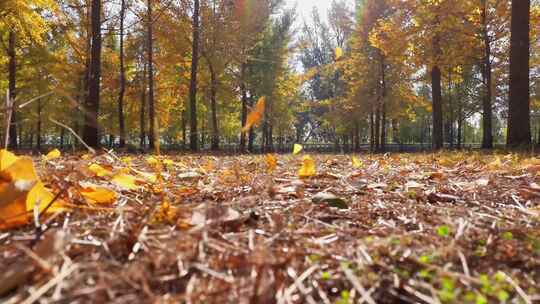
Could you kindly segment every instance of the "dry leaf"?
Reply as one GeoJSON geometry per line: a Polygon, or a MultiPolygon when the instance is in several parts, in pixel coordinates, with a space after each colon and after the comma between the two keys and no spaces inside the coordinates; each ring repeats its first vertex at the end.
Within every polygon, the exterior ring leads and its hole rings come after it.
{"type": "Polygon", "coordinates": [[[51,151],[43,158],[48,161],[61,157],[61,152],[57,149],[55,149],[51,151]]]}
{"type": "Polygon", "coordinates": [[[81,195],[91,203],[94,204],[112,204],[116,202],[117,196],[116,192],[103,187],[99,187],[94,185],[88,185],[80,191],[81,195]]]}
{"type": "Polygon", "coordinates": [[[140,187],[136,184],[137,179],[133,176],[128,174],[122,173],[118,173],[120,174],[116,174],[113,178],[111,182],[118,186],[124,190],[136,190],[140,187]]]}
{"type": "Polygon", "coordinates": [[[0,171],[2,171],[12,165],[18,158],[17,156],[16,156],[12,153],[6,150],[0,150],[0,171]]]}
{"type": "Polygon", "coordinates": [[[267,172],[272,173],[275,169],[277,166],[277,158],[272,154],[267,154],[265,158],[267,166],[267,172]]]}
{"type": "Polygon", "coordinates": [[[88,169],[99,177],[103,177],[111,175],[113,173],[109,170],[108,170],[97,164],[91,164],[88,168],[88,169]]]}
{"type": "Polygon", "coordinates": [[[250,113],[248,114],[247,118],[246,123],[242,130],[243,132],[247,132],[254,126],[258,125],[262,119],[264,115],[265,107],[265,98],[264,96],[259,99],[257,103],[250,113]]]}
{"type": "Polygon", "coordinates": [[[299,144],[294,144],[293,149],[293,154],[296,155],[300,153],[303,149],[303,146],[299,144]]]}
{"type": "Polygon", "coordinates": [[[316,174],[316,170],[315,161],[308,155],[304,156],[303,160],[302,167],[299,169],[298,174],[300,178],[306,178],[314,176],[316,174]]]}
{"type": "Polygon", "coordinates": [[[360,168],[364,166],[362,165],[364,165],[362,161],[360,161],[357,157],[353,156],[352,156],[351,160],[352,162],[352,166],[355,168],[360,168]]]}

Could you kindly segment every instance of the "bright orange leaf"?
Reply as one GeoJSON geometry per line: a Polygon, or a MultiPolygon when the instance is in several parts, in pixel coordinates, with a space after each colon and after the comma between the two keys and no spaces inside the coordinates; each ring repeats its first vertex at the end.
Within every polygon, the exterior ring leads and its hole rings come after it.
{"type": "Polygon", "coordinates": [[[247,118],[246,123],[242,130],[243,132],[247,132],[254,126],[258,125],[262,119],[264,115],[265,107],[265,98],[264,96],[259,99],[257,103],[250,113],[248,114],[247,118]]]}

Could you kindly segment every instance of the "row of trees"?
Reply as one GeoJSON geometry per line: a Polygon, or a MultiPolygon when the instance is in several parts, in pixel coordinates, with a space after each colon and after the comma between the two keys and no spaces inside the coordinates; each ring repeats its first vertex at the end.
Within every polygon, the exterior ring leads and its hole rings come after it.
{"type": "Polygon", "coordinates": [[[304,28],[302,62],[311,75],[308,92],[316,106],[312,116],[315,121],[326,123],[326,128],[319,129],[321,137],[332,136],[334,141],[350,142],[355,146],[368,140],[373,150],[384,150],[390,136],[394,142],[424,142],[430,139],[435,149],[441,149],[445,142],[452,146],[461,146],[466,135],[475,129],[481,132],[482,148],[493,148],[494,141],[506,140],[509,147],[526,146],[531,145],[531,115],[537,112],[536,104],[538,88],[538,25],[540,14],[539,3],[528,1],[472,0],[449,1],[382,0],[358,0],[356,4],[356,16],[348,17],[346,1],[334,1],[328,24],[320,21],[315,13],[315,26],[304,28]],[[343,48],[346,54],[345,58],[331,57],[331,48],[343,48]],[[328,116],[326,120],[317,119],[319,109],[328,116]],[[530,89],[533,93],[531,110],[530,89]]]}
{"type": "Polygon", "coordinates": [[[11,111],[10,146],[32,145],[38,149],[44,144],[77,144],[76,133],[90,146],[137,146],[155,149],[162,143],[187,146],[195,152],[205,145],[215,150],[228,143],[238,145],[242,151],[253,150],[256,144],[270,151],[289,142],[321,142],[357,148],[367,141],[373,150],[383,151],[390,140],[397,143],[431,142],[437,150],[445,144],[458,148],[466,141],[481,141],[484,148],[492,148],[494,143],[506,141],[509,146],[530,145],[532,136],[531,128],[537,131],[540,140],[540,81],[538,23],[540,19],[540,4],[535,1],[471,0],[357,0],[354,8],[345,0],[333,0],[325,21],[315,9],[309,22],[304,21],[296,33],[294,26],[300,22],[281,0],[8,0],[0,2],[0,90],[7,91],[16,106],[3,108],[7,119],[11,111]],[[241,132],[251,107],[263,95],[266,99],[264,116],[259,126],[246,133],[241,132]]]}
{"type": "Polygon", "coordinates": [[[139,145],[144,148],[154,148],[161,142],[174,144],[187,143],[194,152],[209,141],[215,150],[224,142],[239,142],[243,150],[255,142],[257,133],[241,134],[249,109],[259,97],[266,96],[266,112],[262,132],[270,148],[275,136],[282,141],[291,133],[294,105],[298,93],[299,79],[288,62],[294,12],[285,8],[280,0],[38,0],[34,1],[10,0],[0,4],[0,38],[10,44],[0,56],[0,64],[9,68],[2,75],[9,75],[8,81],[0,80],[0,90],[8,89],[15,104],[11,121],[10,145],[14,148],[21,144],[33,144],[40,148],[42,142],[67,144],[77,141],[69,133],[69,126],[88,146],[113,145],[139,145]],[[31,103],[24,102],[36,96],[43,96],[31,103]]]}

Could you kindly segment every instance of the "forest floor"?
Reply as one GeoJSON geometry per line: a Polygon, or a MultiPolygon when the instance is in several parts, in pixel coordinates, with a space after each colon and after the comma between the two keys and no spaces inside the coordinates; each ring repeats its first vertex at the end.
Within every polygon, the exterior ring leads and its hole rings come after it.
{"type": "Polygon", "coordinates": [[[4,303],[105,303],[446,303],[540,303],[540,187],[540,159],[530,155],[466,152],[444,153],[432,154],[342,155],[311,155],[317,170],[301,180],[297,171],[307,162],[301,155],[254,156],[219,156],[171,155],[164,157],[133,156],[129,159],[109,153],[94,157],[69,155],[47,161],[35,159],[36,168],[45,184],[55,192],[63,191],[62,200],[70,202],[70,210],[50,217],[42,240],[35,242],[37,230],[32,225],[0,232],[0,299],[4,303]],[[113,189],[119,195],[113,204],[92,204],[79,193],[85,182],[113,189]],[[132,170],[149,179],[128,191],[112,183],[110,173],[132,170]],[[99,164],[105,173],[88,169],[92,163],[99,164]]]}

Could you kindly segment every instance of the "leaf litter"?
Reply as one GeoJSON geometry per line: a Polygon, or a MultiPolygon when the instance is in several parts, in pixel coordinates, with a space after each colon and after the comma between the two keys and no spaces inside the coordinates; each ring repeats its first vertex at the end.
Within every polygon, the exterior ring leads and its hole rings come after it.
{"type": "Polygon", "coordinates": [[[484,154],[472,152],[425,154],[346,155],[310,155],[214,156],[188,155],[152,156],[119,155],[109,152],[98,156],[60,155],[55,151],[47,157],[33,160],[37,177],[32,176],[29,159],[1,151],[0,158],[1,191],[8,191],[12,198],[2,200],[2,220],[12,212],[23,212],[24,216],[13,223],[0,222],[1,302],[6,303],[60,302],[225,303],[439,303],[540,302],[540,160],[530,156],[514,154],[484,154]],[[28,205],[29,189],[37,188],[33,201],[44,196],[56,206],[45,210],[28,205]],[[23,173],[8,169],[22,159],[23,173]],[[20,183],[28,179],[34,183],[20,183]]]}

